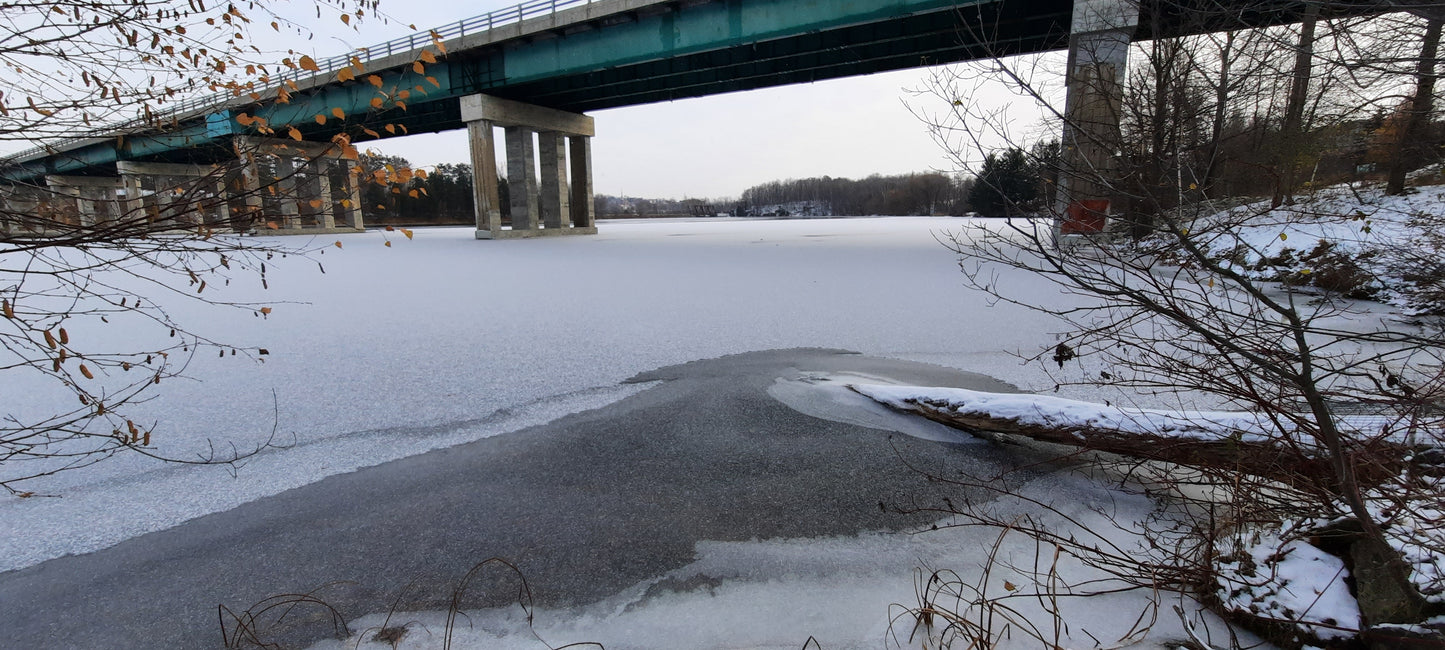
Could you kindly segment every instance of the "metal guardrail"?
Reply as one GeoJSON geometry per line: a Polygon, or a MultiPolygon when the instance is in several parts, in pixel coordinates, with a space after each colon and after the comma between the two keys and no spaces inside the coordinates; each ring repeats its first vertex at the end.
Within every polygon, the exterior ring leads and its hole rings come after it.
{"type": "MultiPolygon", "coordinates": [[[[395,55],[415,52],[432,44],[436,38],[443,41],[519,23],[531,17],[554,14],[559,10],[578,5],[591,4],[592,0],[532,0],[515,6],[468,18],[433,29],[420,31],[379,44],[359,48],[348,53],[316,61],[318,70],[288,69],[276,77],[276,83],[262,91],[263,96],[267,91],[281,88],[288,81],[295,82],[306,77],[325,75],[353,65],[355,59],[365,63],[395,55]]],[[[206,108],[218,106],[244,96],[233,93],[221,92],[186,99],[153,113],[151,119],[134,118],[107,130],[75,138],[74,140],[113,137],[156,120],[206,108]]],[[[41,145],[4,157],[7,162],[18,161],[23,158],[56,150],[56,145],[41,145]]]]}

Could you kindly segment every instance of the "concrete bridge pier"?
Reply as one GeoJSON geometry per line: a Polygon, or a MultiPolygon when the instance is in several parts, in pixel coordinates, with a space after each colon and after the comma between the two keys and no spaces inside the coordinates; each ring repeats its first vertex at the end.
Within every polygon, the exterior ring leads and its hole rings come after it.
{"type": "Polygon", "coordinates": [[[361,201],[359,172],[355,161],[343,158],[341,149],[333,144],[236,135],[233,142],[240,165],[240,173],[232,189],[232,199],[240,202],[238,229],[258,228],[261,234],[311,234],[327,232],[355,232],[364,230],[361,201]]]}
{"type": "Polygon", "coordinates": [[[43,236],[52,230],[49,216],[52,212],[49,200],[54,197],[48,189],[29,184],[0,184],[0,235],[7,237],[43,236]]]}
{"type": "Polygon", "coordinates": [[[117,177],[99,177],[48,175],[44,178],[47,186],[54,195],[53,203],[57,213],[69,215],[77,226],[88,227],[118,220],[127,212],[121,200],[123,193],[122,179],[117,177]]]}
{"type": "Polygon", "coordinates": [[[145,218],[154,227],[189,227],[203,225],[217,226],[230,223],[230,217],[224,169],[216,166],[120,161],[115,164],[124,190],[127,217],[131,219],[145,218]]]}
{"type": "Polygon", "coordinates": [[[1124,82],[1127,66],[1128,49],[1138,23],[1138,4],[1133,0],[1074,0],[1067,70],[1067,90],[1062,137],[1062,162],[1055,199],[1058,209],[1054,235],[1090,234],[1103,231],[1117,195],[1117,157],[1121,143],[1120,124],[1124,82]]]}
{"type": "Polygon", "coordinates": [[[590,138],[595,134],[592,117],[479,94],[462,97],[460,114],[467,125],[474,175],[473,181],[478,239],[512,238],[572,234],[596,234],[593,203],[590,138]],[[502,229],[493,127],[504,127],[512,225],[510,229],[502,229]],[[540,181],[536,173],[539,154],[541,170],[540,181]]]}

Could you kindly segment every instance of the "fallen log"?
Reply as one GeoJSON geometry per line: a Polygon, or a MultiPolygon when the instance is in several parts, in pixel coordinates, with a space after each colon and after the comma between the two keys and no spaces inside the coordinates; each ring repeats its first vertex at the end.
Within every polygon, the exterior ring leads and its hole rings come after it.
{"type": "MultiPolygon", "coordinates": [[[[1209,427],[1209,422],[1187,427],[1188,418],[1179,418],[1170,425],[1178,432],[1174,433],[1108,426],[1094,422],[1079,425],[1056,419],[999,414],[958,401],[925,397],[879,396],[875,387],[847,386],[851,390],[900,412],[910,413],[971,434],[1018,436],[1032,440],[1140,459],[1210,469],[1234,471],[1292,484],[1299,476],[1330,477],[1335,473],[1324,453],[1310,454],[1308,441],[1287,441],[1251,430],[1209,427]]],[[[1445,476],[1442,450],[1434,447],[1404,444],[1378,436],[1362,439],[1350,449],[1362,483],[1369,487],[1396,479],[1406,472],[1428,476],[1445,476]]]]}

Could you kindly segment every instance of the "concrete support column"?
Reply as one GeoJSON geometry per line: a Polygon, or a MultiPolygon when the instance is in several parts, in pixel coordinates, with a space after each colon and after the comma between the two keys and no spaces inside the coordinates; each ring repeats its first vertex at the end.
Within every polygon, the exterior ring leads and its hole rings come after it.
{"type": "Polygon", "coordinates": [[[331,164],[329,160],[321,160],[312,162],[312,167],[317,176],[319,189],[320,209],[318,216],[321,227],[330,230],[335,228],[336,218],[335,204],[332,200],[332,191],[330,179],[331,164]]]}
{"type": "Polygon", "coordinates": [[[593,119],[587,116],[484,95],[472,95],[461,98],[461,115],[468,128],[474,174],[473,182],[478,227],[475,235],[481,239],[567,234],[593,234],[591,166],[587,141],[594,133],[593,119]],[[495,150],[491,128],[496,126],[504,127],[506,135],[506,159],[512,219],[511,230],[501,229],[495,180],[495,150]],[[536,173],[538,147],[541,157],[540,197],[536,173]],[[533,146],[533,133],[538,134],[540,147],[533,146]],[[539,215],[544,222],[545,228],[539,228],[539,215]],[[572,178],[568,181],[569,157],[572,178]],[[570,156],[566,141],[571,138],[570,156]]]}
{"type": "Polygon", "coordinates": [[[301,165],[290,157],[282,156],[277,163],[277,171],[279,178],[277,182],[278,192],[277,196],[282,219],[281,228],[287,230],[296,230],[301,228],[299,204],[301,198],[298,191],[299,185],[297,176],[301,170],[301,165]]]}
{"type": "Polygon", "coordinates": [[[141,179],[138,175],[130,174],[123,174],[125,216],[125,220],[132,224],[140,223],[142,220],[151,221],[146,211],[141,179]]]}
{"type": "Polygon", "coordinates": [[[79,186],[65,182],[58,176],[45,176],[46,185],[53,195],[52,206],[57,217],[64,217],[65,221],[74,221],[71,225],[84,226],[92,225],[95,220],[93,215],[94,209],[84,197],[79,186]]]}
{"type": "Polygon", "coordinates": [[[512,226],[512,230],[534,230],[538,229],[537,181],[535,171],[535,163],[533,139],[534,130],[523,126],[508,126],[505,130],[505,137],[507,153],[508,177],[512,226]]]}
{"type": "Polygon", "coordinates": [[[357,162],[350,160],[345,160],[346,178],[347,210],[349,226],[357,230],[364,230],[362,206],[360,175],[359,166],[357,162]]]}
{"type": "Polygon", "coordinates": [[[241,167],[240,188],[243,205],[241,217],[235,223],[236,231],[243,232],[251,230],[264,222],[264,199],[262,195],[262,185],[256,151],[252,149],[243,153],[241,157],[241,167]]]}
{"type": "Polygon", "coordinates": [[[1138,5],[1131,0],[1075,0],[1068,56],[1067,91],[1062,139],[1062,166],[1055,199],[1059,212],[1055,234],[1084,234],[1101,231],[1115,196],[1116,162],[1121,140],[1120,123],[1124,78],[1126,73],[1128,49],[1138,22],[1138,5]]]}
{"type": "Polygon", "coordinates": [[[541,207],[544,226],[551,229],[570,227],[571,223],[566,140],[565,134],[553,131],[539,132],[539,152],[541,168],[541,207]]]}
{"type": "Polygon", "coordinates": [[[472,179],[477,238],[496,238],[501,231],[501,215],[497,168],[495,156],[494,125],[489,119],[467,122],[470,153],[473,173],[472,179]]]}
{"type": "Polygon", "coordinates": [[[11,198],[14,192],[13,186],[0,186],[0,236],[9,237],[15,234],[18,225],[16,222],[17,211],[12,207],[11,198]]]}
{"type": "Polygon", "coordinates": [[[596,229],[593,191],[592,164],[590,141],[589,136],[575,135],[569,138],[571,171],[571,188],[570,217],[573,228],[596,229]]]}

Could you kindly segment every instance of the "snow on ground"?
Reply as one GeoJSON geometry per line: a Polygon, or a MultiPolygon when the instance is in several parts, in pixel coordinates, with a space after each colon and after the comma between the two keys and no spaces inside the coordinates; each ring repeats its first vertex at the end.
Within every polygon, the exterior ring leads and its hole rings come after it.
{"type": "Polygon", "coordinates": [[[1362,625],[1359,608],[1346,583],[1350,573],[1340,558],[1327,554],[1302,539],[1283,539],[1276,531],[1257,531],[1243,548],[1219,548],[1221,557],[1218,594],[1224,607],[1230,610],[1278,620],[1293,621],[1304,631],[1322,640],[1344,639],[1356,636],[1362,625]]]}
{"type": "MultiPolygon", "coordinates": [[[[213,298],[272,305],[268,319],[172,297],[165,304],[174,317],[217,341],[269,349],[264,363],[201,354],[191,362],[186,379],[165,382],[154,401],[136,407],[137,420],[158,422],[154,440],[161,452],[184,456],[206,449],[207,440],[244,448],[277,432],[290,448],[263,453],[233,475],[227,468],[174,466],[124,454],[88,469],[33,482],[25,488],[57,498],[0,499],[0,571],[19,568],[66,554],[87,552],[339,473],[432,449],[510,431],[620,399],[639,387],[618,387],[621,380],[657,367],[740,352],[788,347],[829,347],[963,368],[1041,391],[1053,383],[1010,353],[1050,346],[1053,323],[1038,314],[989,302],[961,288],[954,256],[935,241],[935,232],[960,228],[964,220],[943,218],[870,218],[786,221],[711,220],[602,223],[599,236],[492,242],[475,241],[469,228],[424,229],[385,248],[381,232],[336,236],[343,245],[311,260],[278,258],[270,262],[268,291],[253,277],[238,275],[213,298]]],[[[8,372],[0,380],[7,407],[66,408],[48,387],[8,372]]],[[[1065,300],[1056,289],[1029,276],[1005,278],[1040,301],[1065,300]]],[[[132,332],[76,325],[71,336],[125,342],[132,332]]]]}
{"type": "MultiPolygon", "coordinates": [[[[1360,629],[1359,609],[1345,582],[1350,576],[1342,561],[1305,542],[1309,527],[1302,532],[1255,528],[1243,538],[1220,541],[1219,595],[1224,608],[1279,620],[1296,621],[1302,631],[1323,640],[1347,638],[1360,629]]],[[[905,386],[873,383],[869,377],[829,376],[812,380],[836,392],[854,392],[905,412],[912,403],[924,403],[954,412],[1059,429],[1100,429],[1196,439],[1224,439],[1242,433],[1246,439],[1270,439],[1268,422],[1253,414],[1238,412],[1191,412],[1125,408],[1036,394],[1001,394],[946,387],[905,386]]],[[[1431,602],[1445,602],[1445,574],[1435,550],[1445,541],[1445,504],[1438,479],[1419,487],[1422,498],[1403,508],[1398,505],[1394,494],[1367,492],[1388,541],[1411,567],[1411,580],[1431,602]]],[[[1366,432],[1380,418],[1343,416],[1340,423],[1366,432]]]]}
{"type": "Polygon", "coordinates": [[[1234,260],[1238,270],[1255,279],[1268,280],[1287,278],[1297,283],[1323,282],[1327,285],[1359,286],[1359,295],[1369,295],[1409,310],[1424,311],[1441,308],[1438,281],[1442,261],[1437,254],[1444,242],[1439,231],[1445,215],[1445,186],[1420,186],[1401,196],[1386,196],[1380,185],[1337,185],[1299,197],[1297,204],[1269,210],[1268,201],[1249,204],[1206,217],[1193,227],[1207,242],[1205,249],[1213,255],[1234,260]],[[1355,268],[1337,263],[1341,257],[1349,259],[1355,268]]]}

